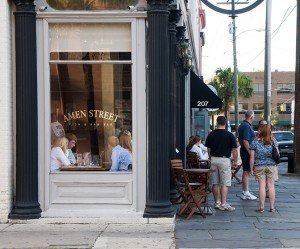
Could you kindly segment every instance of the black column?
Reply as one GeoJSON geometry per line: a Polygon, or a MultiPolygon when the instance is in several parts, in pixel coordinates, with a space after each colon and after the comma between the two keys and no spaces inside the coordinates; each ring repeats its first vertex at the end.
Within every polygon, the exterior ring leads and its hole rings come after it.
{"type": "Polygon", "coordinates": [[[170,143],[169,122],[169,48],[168,19],[169,14],[168,9],[169,0],[148,0],[149,7],[148,14],[148,28],[147,32],[148,42],[148,70],[147,93],[147,107],[148,111],[147,115],[148,129],[148,144],[147,167],[147,186],[146,207],[144,213],[144,217],[173,217],[174,211],[169,199],[170,185],[169,150],[170,143]]]}
{"type": "Polygon", "coordinates": [[[35,7],[32,0],[13,0],[16,5],[15,20],[15,33],[16,55],[16,201],[13,209],[9,215],[10,219],[32,219],[41,217],[41,211],[38,199],[38,125],[37,120],[38,116],[37,109],[37,79],[36,40],[36,16],[35,7]]]}
{"type": "MultiPolygon", "coordinates": [[[[176,24],[179,20],[181,15],[181,11],[177,9],[177,5],[170,5],[169,26],[169,45],[170,51],[169,55],[170,61],[169,60],[170,66],[170,73],[169,77],[170,85],[170,130],[169,128],[170,134],[170,141],[169,150],[170,160],[178,158],[178,154],[176,152],[177,147],[176,140],[178,132],[176,125],[176,118],[177,114],[176,105],[177,100],[176,83],[177,59],[178,50],[177,49],[176,24]]],[[[179,199],[179,195],[175,187],[174,181],[171,175],[170,180],[170,200],[173,204],[179,199]]]]}
{"type": "MultiPolygon", "coordinates": [[[[182,160],[185,161],[185,77],[183,67],[183,63],[182,58],[177,58],[178,66],[177,70],[176,85],[177,98],[176,105],[176,109],[177,115],[176,119],[177,133],[177,137],[176,141],[177,143],[177,147],[180,152],[179,155],[182,160]]],[[[180,26],[178,27],[177,28],[177,44],[179,50],[181,41],[185,38],[185,32],[186,28],[184,26],[180,26]]]]}

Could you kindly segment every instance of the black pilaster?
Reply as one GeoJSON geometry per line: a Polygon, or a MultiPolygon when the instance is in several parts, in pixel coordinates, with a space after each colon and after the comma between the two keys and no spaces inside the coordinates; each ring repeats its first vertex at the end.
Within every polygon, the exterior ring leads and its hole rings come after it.
{"type": "MultiPolygon", "coordinates": [[[[170,137],[169,150],[170,160],[178,158],[178,154],[176,153],[177,145],[176,141],[178,132],[176,125],[176,118],[177,114],[176,105],[177,100],[176,83],[177,59],[178,50],[177,49],[176,24],[179,20],[181,15],[181,11],[177,9],[177,5],[170,5],[169,13],[170,11],[169,20],[169,45],[170,51],[169,55],[170,61],[169,60],[170,66],[170,73],[169,77],[170,85],[170,127],[169,129],[170,133],[170,137]]],[[[170,182],[170,201],[175,204],[179,197],[179,195],[175,187],[174,181],[171,175],[170,182]]]]}
{"type": "Polygon", "coordinates": [[[147,186],[146,207],[144,213],[144,217],[173,217],[174,210],[169,199],[170,185],[169,150],[169,140],[170,136],[169,129],[169,65],[169,47],[168,18],[169,14],[168,9],[169,0],[148,0],[149,7],[148,14],[148,68],[147,94],[148,124],[148,143],[147,178],[147,186]]]}
{"type": "Polygon", "coordinates": [[[37,79],[36,40],[36,14],[33,0],[13,0],[16,5],[15,20],[15,33],[16,55],[16,201],[13,209],[9,215],[9,219],[32,219],[41,217],[41,211],[38,199],[38,141],[37,84],[37,79]]]}
{"type": "MultiPolygon", "coordinates": [[[[177,147],[180,152],[179,155],[181,159],[185,162],[185,108],[185,78],[182,59],[178,58],[177,57],[178,66],[177,70],[176,85],[177,98],[176,105],[176,111],[178,114],[176,118],[177,134],[177,147]]],[[[177,44],[179,50],[180,48],[180,42],[185,38],[185,34],[186,28],[183,26],[179,26],[175,29],[177,29],[177,44]]]]}

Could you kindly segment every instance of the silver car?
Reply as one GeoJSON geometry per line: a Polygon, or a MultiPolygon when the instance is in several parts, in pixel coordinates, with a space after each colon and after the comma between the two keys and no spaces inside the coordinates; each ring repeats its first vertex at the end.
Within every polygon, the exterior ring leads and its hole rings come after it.
{"type": "Polygon", "coordinates": [[[280,153],[280,157],[287,157],[288,153],[292,153],[293,151],[294,134],[290,131],[272,131],[273,135],[277,141],[278,143],[278,148],[280,153]]]}

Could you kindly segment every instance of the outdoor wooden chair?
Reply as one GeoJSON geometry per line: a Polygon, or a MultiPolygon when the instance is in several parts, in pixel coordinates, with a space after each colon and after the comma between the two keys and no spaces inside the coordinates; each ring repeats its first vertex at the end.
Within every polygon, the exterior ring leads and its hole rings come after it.
{"type": "Polygon", "coordinates": [[[237,176],[237,174],[241,168],[242,167],[242,163],[241,163],[237,165],[235,169],[232,165],[231,171],[232,175],[231,179],[235,178],[237,180],[238,184],[241,184],[242,183],[241,179],[237,176]]]}
{"type": "Polygon", "coordinates": [[[187,156],[187,168],[191,168],[189,169],[196,168],[209,169],[210,167],[210,160],[200,160],[196,152],[188,152],[186,158],[187,156]]]}
{"type": "MultiPolygon", "coordinates": [[[[206,217],[202,207],[205,207],[207,196],[208,194],[206,190],[206,185],[208,184],[203,184],[200,179],[200,174],[193,172],[189,172],[183,168],[183,164],[181,160],[171,160],[171,171],[173,175],[175,184],[178,191],[181,196],[183,201],[183,205],[177,213],[180,217],[187,213],[187,220],[191,218],[195,213],[199,213],[202,217],[206,217]]],[[[198,172],[201,171],[199,168],[198,172]]],[[[207,172],[210,170],[206,170],[207,172]]]]}

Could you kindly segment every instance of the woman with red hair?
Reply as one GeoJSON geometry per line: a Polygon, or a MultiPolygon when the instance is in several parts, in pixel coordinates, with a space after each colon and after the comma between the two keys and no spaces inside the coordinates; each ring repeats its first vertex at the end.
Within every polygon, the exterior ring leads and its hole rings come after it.
{"type": "Polygon", "coordinates": [[[278,172],[276,162],[273,160],[272,155],[273,146],[277,147],[277,142],[273,138],[271,130],[267,125],[262,126],[258,135],[253,141],[250,146],[251,153],[250,154],[250,166],[251,174],[254,174],[259,184],[259,208],[255,211],[259,212],[263,212],[265,203],[266,193],[266,186],[268,189],[270,204],[270,212],[275,212],[275,181],[278,180],[278,172]]]}

